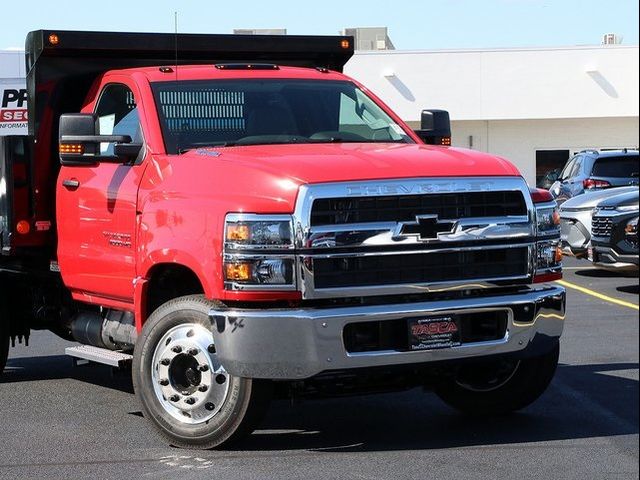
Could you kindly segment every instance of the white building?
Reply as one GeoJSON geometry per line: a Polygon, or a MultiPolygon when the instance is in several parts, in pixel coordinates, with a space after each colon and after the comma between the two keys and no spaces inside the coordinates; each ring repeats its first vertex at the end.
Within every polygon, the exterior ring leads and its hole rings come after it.
{"type": "MultiPolygon", "coordinates": [[[[605,45],[576,47],[474,50],[409,51],[360,51],[347,63],[345,72],[363,83],[384,101],[414,128],[419,128],[420,111],[424,108],[441,108],[450,111],[454,145],[482,150],[502,156],[515,163],[529,182],[534,185],[537,176],[562,165],[573,152],[588,148],[638,147],[639,142],[639,51],[638,46],[605,45]]],[[[24,85],[25,69],[23,52],[0,50],[0,89],[24,85]]]]}
{"type": "Polygon", "coordinates": [[[517,165],[529,183],[534,184],[536,177],[562,165],[573,152],[588,148],[638,147],[639,141],[638,103],[639,99],[638,46],[605,45],[552,48],[416,51],[359,51],[346,66],[345,72],[365,85],[415,128],[419,128],[420,111],[424,108],[441,108],[449,111],[452,122],[452,141],[455,146],[469,147],[503,156],[517,165]]]}
{"type": "Polygon", "coordinates": [[[26,105],[24,98],[21,94],[26,95],[26,87],[25,83],[26,71],[24,52],[16,51],[0,51],[0,136],[7,135],[24,135],[27,133],[26,114],[26,105]]]}

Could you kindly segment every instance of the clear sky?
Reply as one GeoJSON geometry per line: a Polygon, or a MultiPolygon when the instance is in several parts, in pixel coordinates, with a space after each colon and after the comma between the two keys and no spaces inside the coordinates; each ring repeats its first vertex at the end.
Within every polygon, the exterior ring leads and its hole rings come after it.
{"type": "Polygon", "coordinates": [[[289,34],[336,34],[345,27],[370,26],[388,26],[389,34],[397,49],[426,49],[576,45],[599,44],[603,33],[616,33],[624,37],[623,44],[638,44],[638,0],[388,0],[384,1],[328,0],[303,1],[253,0],[108,0],[2,0],[0,23],[0,48],[22,48],[27,31],[43,28],[49,29],[172,32],[174,28],[174,11],[178,12],[179,31],[183,33],[232,33],[233,28],[286,28],[289,34]]]}

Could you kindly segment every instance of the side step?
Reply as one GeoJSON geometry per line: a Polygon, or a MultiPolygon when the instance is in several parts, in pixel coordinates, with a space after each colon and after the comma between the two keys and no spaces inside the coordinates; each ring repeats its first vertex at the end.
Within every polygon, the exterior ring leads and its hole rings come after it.
{"type": "Polygon", "coordinates": [[[102,348],[86,345],[80,345],[82,346],[68,347],[65,350],[65,354],[74,358],[74,364],[77,365],[86,361],[94,362],[103,364],[118,368],[130,367],[133,357],[132,355],[118,351],[114,351],[102,348]]]}

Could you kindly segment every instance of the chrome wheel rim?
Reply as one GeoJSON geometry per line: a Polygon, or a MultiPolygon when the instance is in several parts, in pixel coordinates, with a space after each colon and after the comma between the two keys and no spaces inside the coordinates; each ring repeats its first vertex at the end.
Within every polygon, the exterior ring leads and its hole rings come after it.
{"type": "Polygon", "coordinates": [[[223,406],[228,396],[230,379],[228,374],[217,359],[211,332],[201,324],[182,324],[167,331],[160,340],[154,352],[152,362],[152,381],[156,396],[163,409],[179,422],[191,425],[206,423],[216,415],[223,406]]]}

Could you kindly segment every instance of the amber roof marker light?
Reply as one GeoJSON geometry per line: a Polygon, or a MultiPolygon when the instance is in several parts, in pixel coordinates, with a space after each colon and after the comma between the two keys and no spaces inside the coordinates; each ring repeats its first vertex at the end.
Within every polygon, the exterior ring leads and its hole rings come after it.
{"type": "Polygon", "coordinates": [[[51,45],[55,45],[54,46],[59,44],[59,36],[55,33],[50,33],[48,37],[48,40],[51,45]]]}
{"type": "Polygon", "coordinates": [[[346,49],[350,48],[350,41],[346,39],[343,39],[340,44],[341,48],[346,49]]]}

